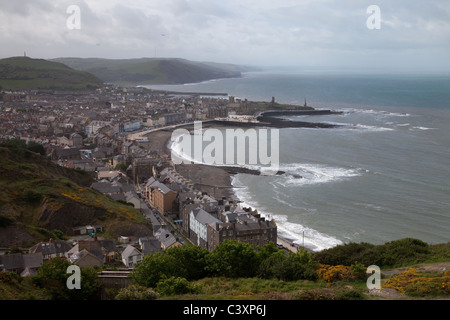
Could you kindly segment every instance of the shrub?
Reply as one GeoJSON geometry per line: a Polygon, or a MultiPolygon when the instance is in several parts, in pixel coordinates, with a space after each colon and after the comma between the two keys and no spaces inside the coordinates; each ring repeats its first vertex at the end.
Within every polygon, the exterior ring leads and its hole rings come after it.
{"type": "Polygon", "coordinates": [[[250,277],[254,276],[258,267],[258,261],[256,253],[252,246],[250,244],[242,242],[229,240],[226,240],[218,246],[215,249],[211,254],[207,256],[207,270],[213,274],[232,278],[243,277],[250,277]]]}
{"type": "Polygon", "coordinates": [[[320,265],[320,266],[317,272],[319,280],[323,280],[329,283],[334,282],[341,280],[353,280],[355,279],[354,275],[353,275],[350,267],[341,265],[334,266],[326,265],[320,265]]]}
{"type": "Polygon", "coordinates": [[[412,296],[422,297],[429,296],[437,296],[442,295],[446,296],[450,294],[450,273],[443,273],[440,275],[428,275],[420,273],[417,269],[411,268],[404,272],[396,275],[387,281],[383,286],[386,288],[393,288],[402,293],[412,296]]]}
{"type": "Polygon", "coordinates": [[[159,296],[159,294],[153,290],[153,289],[138,285],[131,285],[126,288],[124,288],[120,289],[118,293],[115,297],[115,300],[156,300],[159,296]]]}
{"type": "Polygon", "coordinates": [[[380,266],[393,267],[405,265],[409,263],[421,261],[426,254],[429,253],[429,248],[428,244],[420,240],[411,238],[406,238],[404,239],[388,242],[382,245],[374,247],[373,249],[368,251],[362,258],[361,262],[362,262],[368,265],[373,264],[380,266]]]}
{"type": "Polygon", "coordinates": [[[179,246],[168,249],[164,252],[177,260],[179,265],[179,268],[183,268],[184,272],[184,277],[189,280],[195,280],[203,278],[208,276],[209,272],[207,270],[206,260],[210,253],[208,250],[204,249],[199,246],[179,246]]]}
{"type": "Polygon", "coordinates": [[[406,238],[389,242],[377,246],[365,243],[358,244],[353,243],[337,246],[333,248],[321,251],[315,254],[315,259],[322,264],[335,265],[342,265],[349,266],[353,264],[357,261],[363,265],[367,266],[372,265],[377,265],[380,267],[395,267],[405,265],[410,263],[423,261],[426,255],[430,253],[429,245],[421,240],[410,238],[406,238]]]}
{"type": "Polygon", "coordinates": [[[367,277],[367,273],[366,275],[367,268],[362,264],[356,261],[357,262],[353,263],[350,267],[351,273],[356,279],[366,279],[367,277]]]}
{"type": "Polygon", "coordinates": [[[38,274],[32,277],[33,284],[46,290],[53,300],[86,300],[91,298],[98,292],[99,286],[97,274],[97,271],[91,268],[81,268],[81,289],[77,289],[71,290],[67,288],[66,282],[70,274],[67,273],[67,269],[71,264],[70,262],[62,258],[54,258],[47,262],[43,263],[36,273],[38,274]]]}
{"type": "Polygon", "coordinates": [[[348,290],[338,291],[336,294],[336,299],[341,300],[361,300],[365,298],[363,294],[359,291],[354,289],[350,290],[348,290]]]}
{"type": "Polygon", "coordinates": [[[336,298],[335,294],[331,291],[324,289],[313,289],[309,290],[301,290],[291,295],[292,299],[297,300],[335,300],[336,298]]]}
{"type": "Polygon", "coordinates": [[[290,252],[286,260],[284,260],[279,271],[279,279],[286,281],[307,280],[317,280],[317,273],[318,263],[313,259],[313,255],[309,252],[305,250],[301,250],[296,253],[290,252]]]}
{"type": "Polygon", "coordinates": [[[318,267],[318,263],[313,259],[313,255],[309,252],[305,250],[302,250],[296,253],[290,252],[287,256],[283,251],[279,250],[265,256],[267,257],[260,263],[256,273],[259,277],[268,279],[275,278],[285,281],[308,280],[317,280],[317,275],[316,271],[318,267]]]}
{"type": "Polygon", "coordinates": [[[65,239],[65,235],[64,234],[61,230],[55,229],[53,230],[52,231],[52,232],[55,236],[56,239],[63,240],[65,239]]]}
{"type": "Polygon", "coordinates": [[[266,258],[260,263],[257,274],[259,277],[267,279],[276,278],[280,279],[283,267],[283,266],[288,258],[283,252],[280,251],[271,255],[266,258]]]}
{"type": "Polygon", "coordinates": [[[34,190],[29,189],[25,191],[24,192],[22,195],[22,199],[27,202],[30,203],[34,203],[38,202],[42,199],[42,195],[34,190]]]}
{"type": "Polygon", "coordinates": [[[8,283],[10,284],[15,283],[19,283],[23,280],[22,279],[19,275],[14,272],[0,272],[0,282],[4,283],[8,283]]]}
{"type": "Polygon", "coordinates": [[[156,290],[159,294],[167,296],[172,295],[180,295],[185,294],[200,293],[200,287],[190,283],[185,278],[179,277],[173,277],[173,276],[169,278],[164,277],[157,283],[156,290]]]}
{"type": "Polygon", "coordinates": [[[155,287],[159,280],[165,276],[166,277],[176,276],[177,277],[186,277],[186,272],[185,270],[174,257],[164,252],[156,252],[158,253],[150,254],[146,255],[139,265],[132,271],[131,276],[134,283],[142,286],[149,287],[155,287]]]}
{"type": "Polygon", "coordinates": [[[0,216],[0,227],[7,227],[13,224],[13,220],[8,217],[1,215],[0,216]]]}
{"type": "Polygon", "coordinates": [[[348,243],[350,244],[339,245],[332,248],[323,250],[319,252],[315,253],[315,260],[322,264],[333,265],[344,265],[349,266],[356,261],[360,261],[362,255],[370,249],[376,246],[366,243],[359,243],[361,244],[353,243],[348,243]]]}

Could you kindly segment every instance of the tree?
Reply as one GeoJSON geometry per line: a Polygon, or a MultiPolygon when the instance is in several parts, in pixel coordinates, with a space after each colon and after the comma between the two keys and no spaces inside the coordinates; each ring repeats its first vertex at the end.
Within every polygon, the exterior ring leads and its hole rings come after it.
{"type": "Polygon", "coordinates": [[[277,254],[283,251],[279,250],[276,246],[273,242],[268,242],[262,247],[257,249],[256,253],[259,261],[260,263],[274,254],[277,254]]]}
{"type": "Polygon", "coordinates": [[[317,271],[319,264],[313,259],[313,255],[309,252],[305,250],[301,250],[296,253],[290,252],[287,258],[281,265],[279,277],[281,280],[288,281],[294,281],[302,279],[309,280],[317,280],[317,271]]]}
{"type": "Polygon", "coordinates": [[[205,277],[208,273],[206,266],[206,257],[210,254],[209,251],[198,246],[180,246],[145,256],[141,262],[133,271],[131,276],[135,284],[147,287],[155,287],[161,278],[180,277],[190,280],[199,279],[205,277]]]}
{"type": "Polygon", "coordinates": [[[38,143],[34,141],[29,141],[26,146],[26,150],[27,149],[33,152],[38,153],[42,155],[44,155],[46,154],[43,145],[38,143]]]}
{"type": "Polygon", "coordinates": [[[131,274],[132,280],[134,284],[136,284],[147,287],[155,287],[158,281],[164,276],[169,277],[173,276],[182,277],[186,277],[186,272],[185,270],[176,259],[175,257],[164,252],[156,252],[158,253],[150,254],[146,255],[137,267],[135,267],[131,274]]]}
{"type": "Polygon", "coordinates": [[[67,280],[71,274],[67,273],[67,270],[71,263],[63,258],[54,258],[47,262],[43,263],[37,272],[37,275],[33,277],[33,283],[40,287],[45,289],[49,293],[53,300],[86,300],[91,298],[98,292],[99,286],[97,279],[97,271],[91,268],[81,268],[81,277],[80,281],[81,287],[80,289],[69,289],[66,284],[67,280]]]}
{"type": "Polygon", "coordinates": [[[25,140],[23,140],[19,138],[11,138],[13,139],[8,139],[6,142],[6,144],[20,148],[26,148],[26,144],[25,140]]]}
{"type": "Polygon", "coordinates": [[[255,250],[250,244],[238,241],[230,240],[226,240],[218,246],[215,249],[207,258],[207,267],[213,274],[222,276],[235,278],[240,277],[254,277],[258,264],[258,259],[255,250]]]}
{"type": "Polygon", "coordinates": [[[199,246],[180,246],[167,249],[165,253],[173,257],[177,260],[181,269],[183,267],[185,275],[188,280],[195,280],[200,279],[206,277],[209,273],[207,269],[206,262],[207,257],[210,253],[208,250],[204,249],[199,246]]]}
{"type": "Polygon", "coordinates": [[[283,265],[286,263],[287,257],[285,253],[280,250],[278,252],[274,252],[263,260],[261,262],[258,269],[257,275],[262,278],[269,279],[275,278],[280,279],[281,277],[283,265]]]}
{"type": "Polygon", "coordinates": [[[45,155],[45,151],[44,147],[40,144],[34,141],[32,141],[26,142],[26,141],[19,138],[13,138],[11,139],[7,139],[6,144],[10,146],[14,146],[22,149],[26,149],[33,152],[38,153],[42,155],[45,155]]]}

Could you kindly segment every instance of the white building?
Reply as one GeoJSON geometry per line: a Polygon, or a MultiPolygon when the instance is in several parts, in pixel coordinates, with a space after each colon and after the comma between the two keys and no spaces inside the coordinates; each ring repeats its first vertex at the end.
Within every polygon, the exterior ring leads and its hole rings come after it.
{"type": "Polygon", "coordinates": [[[131,268],[138,265],[142,260],[143,258],[143,254],[137,249],[131,245],[128,245],[122,253],[121,255],[123,264],[127,267],[131,268]]]}
{"type": "MultiPolygon", "coordinates": [[[[191,234],[195,233],[197,237],[197,245],[201,246],[205,248],[207,244],[208,238],[208,225],[211,223],[221,223],[221,221],[216,218],[202,208],[198,207],[190,212],[189,227],[190,225],[191,234]]],[[[191,239],[192,241],[192,236],[191,239]]]]}
{"type": "Polygon", "coordinates": [[[96,134],[101,128],[111,124],[111,122],[105,121],[100,121],[94,120],[96,121],[93,121],[88,125],[85,127],[86,134],[96,134]]]}

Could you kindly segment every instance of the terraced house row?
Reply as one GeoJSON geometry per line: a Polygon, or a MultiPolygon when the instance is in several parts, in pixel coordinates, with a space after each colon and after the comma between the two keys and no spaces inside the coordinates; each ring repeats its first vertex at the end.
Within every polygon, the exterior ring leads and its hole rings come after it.
{"type": "Polygon", "coordinates": [[[167,167],[156,177],[152,177],[144,184],[145,194],[150,204],[160,212],[173,220],[184,235],[194,244],[212,251],[221,243],[227,239],[240,241],[248,243],[255,247],[261,247],[270,242],[277,243],[277,226],[275,220],[260,215],[257,210],[243,207],[235,200],[224,197],[218,200],[205,192],[197,191],[191,181],[181,176],[173,168],[167,167]]]}

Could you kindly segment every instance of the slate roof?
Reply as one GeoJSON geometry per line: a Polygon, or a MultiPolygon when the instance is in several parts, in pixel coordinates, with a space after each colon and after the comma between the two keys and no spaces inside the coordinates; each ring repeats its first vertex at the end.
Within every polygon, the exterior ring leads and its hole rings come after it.
{"type": "Polygon", "coordinates": [[[161,249],[161,242],[155,237],[143,237],[145,238],[140,238],[139,241],[141,245],[141,249],[143,254],[146,255],[150,253],[154,253],[160,251],[161,249]]]}
{"type": "Polygon", "coordinates": [[[165,247],[163,248],[167,248],[174,244],[177,241],[174,235],[169,232],[169,231],[165,229],[161,229],[159,236],[159,239],[162,244],[165,247]]]}
{"type": "Polygon", "coordinates": [[[70,262],[74,264],[78,263],[80,260],[87,256],[91,256],[98,260],[101,265],[102,263],[102,259],[91,253],[85,249],[82,250],[73,254],[69,257],[70,262]]]}
{"type": "Polygon", "coordinates": [[[131,245],[127,245],[127,246],[124,251],[123,251],[121,255],[123,259],[128,258],[130,256],[138,254],[142,254],[138,249],[131,245]]]}
{"type": "Polygon", "coordinates": [[[25,254],[17,253],[16,254],[0,255],[0,272],[4,269],[8,270],[21,269],[27,269],[25,268],[35,269],[39,268],[43,262],[43,258],[42,253],[25,254]]]}
{"type": "Polygon", "coordinates": [[[103,261],[105,255],[111,252],[116,252],[116,246],[114,240],[105,239],[103,240],[80,240],[77,245],[77,249],[76,249],[71,252],[75,254],[75,253],[83,251],[84,249],[103,261]]]}
{"type": "Polygon", "coordinates": [[[219,223],[221,223],[221,221],[214,217],[214,216],[207,212],[202,208],[201,207],[197,207],[197,208],[193,210],[193,214],[196,220],[200,222],[201,224],[205,225],[216,222],[219,223]]]}
{"type": "Polygon", "coordinates": [[[31,248],[29,249],[29,253],[42,253],[42,255],[63,254],[67,252],[71,249],[71,247],[68,243],[64,241],[57,240],[55,241],[45,242],[41,242],[35,245],[31,248]]]}

